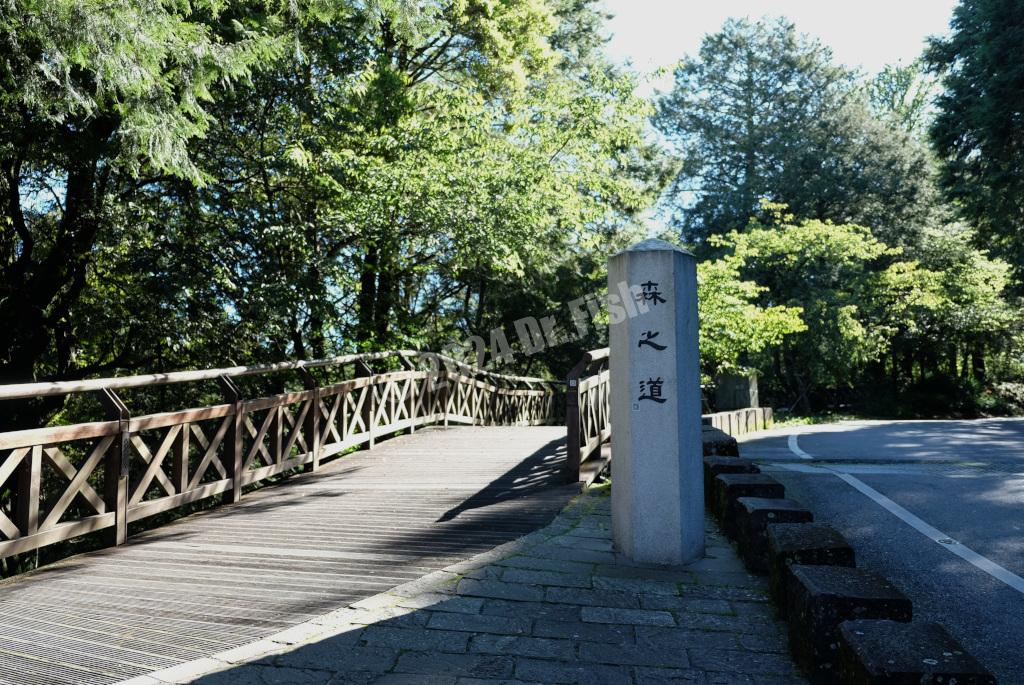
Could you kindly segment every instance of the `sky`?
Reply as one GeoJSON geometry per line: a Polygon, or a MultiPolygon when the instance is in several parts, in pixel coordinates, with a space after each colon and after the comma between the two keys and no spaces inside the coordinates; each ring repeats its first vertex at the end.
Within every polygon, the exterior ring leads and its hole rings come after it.
{"type": "MultiPolygon", "coordinates": [[[[660,67],[672,65],[686,54],[696,54],[703,35],[718,30],[727,17],[785,16],[795,23],[798,30],[819,38],[833,49],[837,61],[873,73],[878,72],[885,64],[911,61],[920,55],[926,36],[946,33],[956,0],[767,0],[604,0],[606,8],[617,16],[608,25],[612,38],[607,51],[617,61],[631,60],[636,71],[648,75],[660,67]]],[[[642,94],[649,94],[653,88],[667,90],[671,84],[671,76],[665,76],[640,89],[642,94]]]]}

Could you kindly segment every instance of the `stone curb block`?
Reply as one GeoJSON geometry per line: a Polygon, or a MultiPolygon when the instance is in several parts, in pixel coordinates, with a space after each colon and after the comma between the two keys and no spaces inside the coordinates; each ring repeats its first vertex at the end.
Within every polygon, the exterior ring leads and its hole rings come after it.
{"type": "Polygon", "coordinates": [[[790,567],[792,581],[789,586],[787,613],[789,624],[790,649],[796,662],[813,683],[835,683],[838,676],[838,627],[843,621],[857,619],[884,619],[907,622],[913,618],[911,601],[883,577],[871,571],[847,567],[795,565],[790,567]]]}
{"type": "Polygon", "coordinates": [[[796,524],[813,522],[813,515],[801,504],[791,499],[771,499],[756,497],[741,497],[736,500],[736,512],[735,525],[742,559],[750,571],[765,573],[769,570],[767,528],[770,523],[789,523],[796,524]]]}
{"type": "Polygon", "coordinates": [[[840,681],[843,685],[915,685],[923,683],[966,685],[995,685],[996,679],[969,654],[940,625],[933,623],[905,623],[883,620],[858,620],[843,622],[839,628],[839,643],[838,654],[840,681]]]}
{"type": "Polygon", "coordinates": [[[760,470],[753,461],[736,457],[711,456],[703,458],[704,484],[704,495],[706,505],[710,507],[713,501],[713,496],[715,479],[718,475],[728,473],[736,473],[759,474],[760,470]]]}
{"type": "Polygon", "coordinates": [[[724,533],[732,539],[736,539],[735,518],[735,501],[741,497],[758,497],[776,499],[781,499],[785,497],[785,490],[782,484],[774,478],[765,474],[731,474],[727,473],[716,476],[714,482],[714,511],[720,522],[724,533]]]}
{"type": "Polygon", "coordinates": [[[702,428],[702,443],[704,456],[714,456],[739,457],[739,450],[737,440],[723,431],[710,426],[704,425],[702,428]]]}
{"type": "Polygon", "coordinates": [[[769,523],[766,531],[768,562],[770,577],[770,593],[782,619],[786,616],[787,595],[786,591],[792,565],[821,565],[855,567],[855,553],[841,533],[829,525],[820,523],[769,523]]]}

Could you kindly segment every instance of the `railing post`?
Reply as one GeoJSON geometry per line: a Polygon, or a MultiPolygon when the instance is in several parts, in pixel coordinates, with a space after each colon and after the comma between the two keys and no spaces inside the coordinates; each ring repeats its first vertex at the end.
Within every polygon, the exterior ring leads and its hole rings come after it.
{"type": "Polygon", "coordinates": [[[172,481],[178,494],[184,493],[188,488],[189,458],[191,431],[191,424],[186,423],[182,427],[181,432],[174,449],[172,467],[172,481]]]}
{"type": "Polygon", "coordinates": [[[241,488],[242,462],[244,415],[242,404],[242,393],[230,377],[222,375],[218,379],[225,400],[233,405],[234,415],[233,427],[225,438],[225,461],[224,466],[227,473],[227,477],[231,479],[231,489],[225,492],[224,503],[234,503],[239,501],[242,495],[241,488]]]}
{"type": "Polygon", "coordinates": [[[38,531],[39,517],[39,503],[41,487],[42,445],[33,446],[18,466],[16,506],[15,512],[16,516],[15,524],[20,530],[22,536],[29,536],[34,534],[38,531]]]}
{"type": "Polygon", "coordinates": [[[570,375],[566,384],[566,418],[567,440],[567,474],[568,482],[575,483],[579,481],[581,460],[580,429],[580,406],[579,379],[570,375]]]}
{"type": "Polygon", "coordinates": [[[321,401],[320,388],[315,378],[308,369],[300,368],[299,371],[306,389],[312,391],[311,406],[306,416],[303,427],[307,447],[311,454],[311,459],[305,470],[310,471],[315,471],[319,469],[320,455],[320,421],[321,417],[320,406],[321,401]]]}
{"type": "Polygon", "coordinates": [[[111,420],[118,421],[118,434],[105,455],[104,464],[104,496],[105,512],[114,514],[114,526],[106,532],[106,545],[117,546],[123,544],[127,537],[127,514],[129,479],[130,441],[129,425],[130,413],[126,406],[114,392],[104,388],[100,393],[101,400],[105,407],[111,420]]]}
{"type": "Polygon", "coordinates": [[[447,372],[447,367],[443,367],[444,360],[438,357],[437,370],[437,375],[432,381],[432,389],[434,402],[436,403],[436,408],[440,413],[440,417],[444,427],[449,425],[447,408],[448,402],[450,383],[447,372]]]}
{"type": "MultiPolygon", "coordinates": [[[[410,433],[414,433],[416,428],[416,403],[417,387],[415,378],[410,378],[408,382],[409,384],[409,391],[407,400],[408,404],[408,414],[410,421],[410,425],[409,429],[410,433]]],[[[403,368],[407,371],[415,371],[416,369],[412,362],[403,355],[399,355],[398,358],[403,368]]]]}
{"type": "Polygon", "coordinates": [[[374,449],[375,443],[376,403],[374,383],[373,382],[374,370],[361,360],[356,360],[356,376],[360,378],[366,377],[372,380],[365,388],[364,392],[366,393],[362,408],[362,419],[368,435],[367,449],[374,449]]]}

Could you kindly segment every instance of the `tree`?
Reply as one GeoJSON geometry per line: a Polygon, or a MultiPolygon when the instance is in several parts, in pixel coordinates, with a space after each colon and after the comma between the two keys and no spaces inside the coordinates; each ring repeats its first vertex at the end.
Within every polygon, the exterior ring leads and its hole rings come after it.
{"type": "Polygon", "coordinates": [[[803,332],[807,328],[801,318],[802,308],[783,305],[762,306],[757,303],[772,299],[768,288],[741,278],[742,260],[734,255],[728,255],[713,261],[706,261],[698,264],[698,300],[700,323],[700,349],[702,374],[710,379],[725,371],[744,370],[755,356],[780,345],[787,335],[803,332]]]}
{"type": "Polygon", "coordinates": [[[919,59],[907,64],[889,64],[866,83],[866,93],[873,112],[888,119],[890,123],[919,139],[926,134],[932,116],[931,106],[937,91],[937,80],[926,72],[924,63],[919,59]]]}
{"type": "Polygon", "coordinates": [[[831,51],[819,42],[797,33],[795,26],[783,19],[769,21],[728,20],[719,32],[705,37],[698,56],[685,59],[676,70],[674,89],[659,100],[655,125],[675,144],[683,161],[670,198],[676,222],[689,240],[702,244],[708,236],[744,228],[763,198],[787,204],[796,217],[868,225],[880,236],[912,244],[933,205],[925,151],[903,132],[874,120],[852,73],[832,63],[831,51]]]}
{"type": "Polygon", "coordinates": [[[764,289],[757,303],[762,306],[798,307],[807,330],[789,335],[760,362],[769,382],[793,403],[808,409],[817,403],[820,393],[831,389],[853,387],[868,364],[880,358],[886,349],[887,330],[875,325],[872,303],[879,288],[880,272],[901,252],[875,239],[867,228],[851,224],[839,225],[816,220],[797,221],[780,206],[768,205],[771,223],[751,225],[745,232],[736,231],[716,240],[740,266],[740,275],[764,289]]]}
{"type": "Polygon", "coordinates": [[[932,39],[925,58],[933,71],[941,75],[943,90],[937,101],[938,114],[931,128],[931,136],[943,164],[941,179],[942,186],[965,220],[977,229],[979,244],[1013,264],[1017,290],[1024,287],[1024,112],[1024,62],[1021,58],[1021,37],[1024,33],[1024,3],[1019,0],[962,0],[955,9],[949,37],[932,39]]]}
{"type": "Polygon", "coordinates": [[[205,133],[211,123],[205,107],[222,85],[244,78],[257,64],[281,52],[285,41],[259,26],[249,29],[238,24],[220,25],[220,2],[181,3],[74,0],[15,0],[0,7],[0,191],[4,210],[0,217],[0,336],[0,382],[75,378],[115,368],[129,352],[123,342],[107,355],[78,354],[78,344],[86,326],[71,313],[87,290],[101,241],[112,246],[131,234],[128,226],[112,227],[111,216],[119,211],[112,199],[121,189],[134,187],[140,176],[178,175],[201,183],[201,175],[188,154],[189,142],[205,133]]]}

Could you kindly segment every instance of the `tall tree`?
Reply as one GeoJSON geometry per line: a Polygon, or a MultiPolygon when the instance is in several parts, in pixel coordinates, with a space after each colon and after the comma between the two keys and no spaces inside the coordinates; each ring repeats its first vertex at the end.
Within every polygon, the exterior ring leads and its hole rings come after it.
{"type": "Polygon", "coordinates": [[[965,219],[975,226],[983,246],[1013,264],[1018,289],[1024,289],[1024,62],[1021,45],[1024,38],[1024,0],[961,0],[954,12],[949,38],[933,38],[925,55],[930,67],[941,76],[944,90],[937,100],[938,114],[931,130],[932,139],[943,162],[942,185],[965,219]]]}
{"type": "Polygon", "coordinates": [[[886,237],[909,232],[908,243],[924,222],[931,203],[926,154],[902,132],[874,120],[851,72],[833,63],[830,49],[798,32],[793,24],[783,19],[755,22],[731,19],[716,33],[706,36],[696,57],[687,58],[676,68],[674,88],[659,100],[655,125],[677,146],[682,164],[670,198],[676,222],[689,240],[698,241],[745,226],[763,198],[786,203],[798,217],[862,223],[886,237]]]}
{"type": "Polygon", "coordinates": [[[866,83],[866,93],[873,112],[887,119],[898,127],[916,136],[924,136],[931,121],[932,113],[932,102],[937,92],[937,82],[934,76],[926,72],[923,61],[916,60],[908,64],[889,64],[866,83]]]}
{"type": "Polygon", "coordinates": [[[130,226],[113,227],[111,216],[121,210],[110,198],[122,189],[134,187],[141,176],[179,175],[201,182],[201,175],[188,154],[188,144],[210,126],[205,106],[222,85],[246,77],[254,65],[280,52],[286,43],[271,32],[234,25],[221,30],[218,14],[223,4],[215,1],[184,3],[77,0],[13,0],[0,6],[0,197],[0,321],[0,382],[79,377],[116,367],[123,354],[79,355],[78,345],[86,324],[71,314],[85,293],[103,242],[112,245],[131,237],[130,226]]]}

